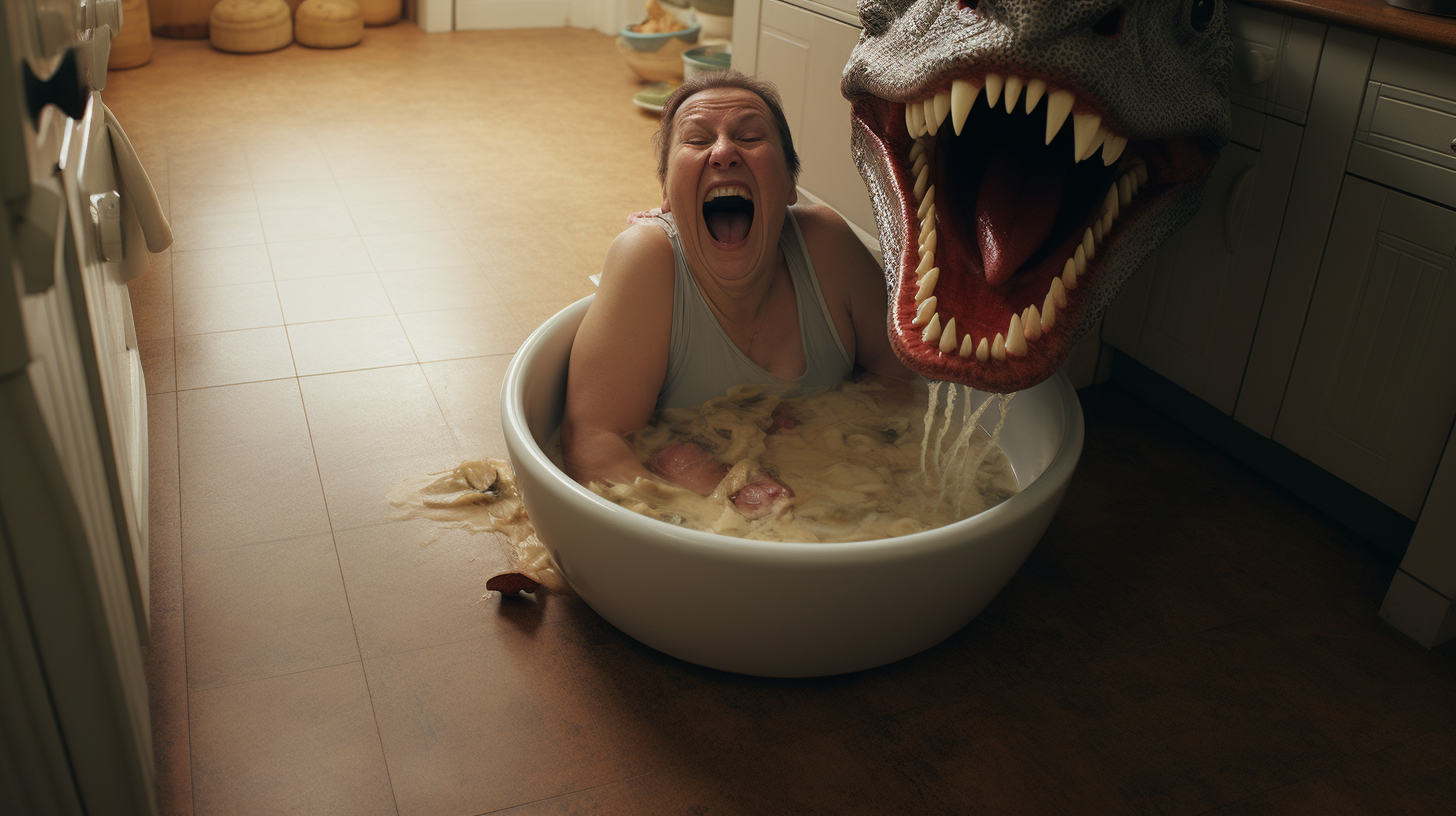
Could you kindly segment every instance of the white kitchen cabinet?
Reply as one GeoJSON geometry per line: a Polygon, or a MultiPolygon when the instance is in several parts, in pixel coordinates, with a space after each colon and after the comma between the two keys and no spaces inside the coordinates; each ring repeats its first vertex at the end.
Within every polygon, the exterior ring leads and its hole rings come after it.
{"type": "Polygon", "coordinates": [[[1273,439],[1412,519],[1418,518],[1456,412],[1456,281],[1456,212],[1353,176],[1344,185],[1273,439]]]}
{"type": "Polygon", "coordinates": [[[1253,339],[1281,227],[1302,128],[1279,119],[1241,109],[1240,118],[1268,120],[1246,130],[1261,134],[1260,145],[1229,144],[1224,150],[1207,183],[1203,208],[1188,225],[1169,238],[1135,275],[1104,317],[1102,339],[1225,413],[1233,413],[1253,339]]]}
{"type": "Polygon", "coordinates": [[[866,188],[853,161],[850,145],[850,105],[840,92],[840,79],[861,29],[842,20],[843,14],[828,16],[834,9],[824,5],[819,12],[776,0],[766,0],[761,5],[759,34],[756,46],[756,73],[779,88],[801,163],[800,187],[830,206],[871,237],[878,233],[866,188]]]}
{"type": "Polygon", "coordinates": [[[828,4],[802,0],[796,5],[778,0],[764,0],[759,7],[759,27],[751,48],[734,48],[734,65],[777,85],[799,155],[799,188],[831,207],[871,239],[878,235],[874,212],[869,205],[869,197],[849,148],[849,103],[839,91],[840,76],[859,37],[859,27],[843,21],[856,17],[828,4]]]}
{"type": "Polygon", "coordinates": [[[1326,31],[1325,25],[1242,5],[1229,8],[1235,55],[1229,90],[1233,107],[1232,138],[1206,183],[1203,207],[1189,224],[1169,238],[1135,275],[1104,318],[1101,339],[1228,415],[1234,414],[1280,236],[1326,31]]]}

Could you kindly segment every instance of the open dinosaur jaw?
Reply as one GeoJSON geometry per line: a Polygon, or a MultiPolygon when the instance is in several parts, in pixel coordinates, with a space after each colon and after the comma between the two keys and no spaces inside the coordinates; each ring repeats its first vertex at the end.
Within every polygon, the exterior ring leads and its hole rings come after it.
{"type": "Polygon", "coordinates": [[[898,103],[864,95],[853,99],[853,126],[862,145],[862,169],[878,188],[882,222],[899,219],[898,240],[884,243],[899,256],[886,259],[892,290],[889,321],[891,346],[906,365],[924,376],[998,392],[1018,391],[1049,378],[1068,356],[1089,303],[1107,301],[1092,295],[1112,269],[1127,264],[1126,236],[1136,234],[1150,203],[1204,174],[1213,158],[1174,139],[1130,144],[1070,91],[1048,87],[1046,81],[991,73],[957,80],[914,102],[898,103]]]}

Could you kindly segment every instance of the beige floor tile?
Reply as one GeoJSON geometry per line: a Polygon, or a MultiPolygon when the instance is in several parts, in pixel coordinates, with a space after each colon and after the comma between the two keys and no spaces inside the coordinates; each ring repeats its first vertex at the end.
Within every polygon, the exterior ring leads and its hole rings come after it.
{"type": "Polygon", "coordinates": [[[336,531],[380,523],[394,512],[386,499],[390,491],[406,479],[455,467],[461,459],[434,396],[418,365],[304,377],[301,381],[308,420],[330,516],[336,531]]]}
{"type": "Polygon", "coordinates": [[[251,283],[271,282],[273,278],[267,247],[261,243],[242,246],[172,252],[172,263],[174,284],[178,289],[183,289],[251,283]]]}
{"type": "Polygon", "coordinates": [[[291,324],[392,314],[393,308],[376,274],[368,273],[314,278],[279,280],[277,285],[285,319],[291,324]]]}
{"type": "Polygon", "coordinates": [[[339,238],[314,239],[292,242],[269,244],[268,249],[272,262],[275,279],[280,281],[293,279],[355,274],[375,271],[373,264],[361,238],[357,236],[339,238]]]}
{"type": "Polygon", "coordinates": [[[190,695],[195,803],[198,815],[230,813],[278,814],[287,813],[351,816],[395,816],[396,810],[366,683],[359,663],[348,664],[194,692],[190,695]]]}
{"type": "Polygon", "coordinates": [[[311,208],[333,208],[345,206],[345,202],[336,183],[331,179],[288,180],[260,183],[254,186],[259,211],[265,213],[280,210],[291,210],[311,208]]]}
{"type": "MultiPolygon", "coordinates": [[[[351,209],[360,205],[376,204],[399,205],[436,203],[425,178],[415,175],[385,175],[359,178],[340,178],[337,183],[339,188],[351,209]]],[[[376,161],[388,153],[369,153],[376,161]]]]}
{"type": "Polygon", "coordinates": [[[501,385],[511,358],[509,354],[426,363],[421,366],[464,458],[469,459],[506,458],[499,410],[501,385]]]}
{"type": "Polygon", "coordinates": [[[278,293],[272,282],[177,290],[175,294],[176,308],[176,332],[178,336],[283,325],[283,314],[279,306],[278,293]]]}
{"type": "Polygon", "coordinates": [[[577,668],[591,663],[586,645],[563,625],[544,625],[529,632],[507,629],[490,636],[364,661],[400,814],[484,813],[517,803],[592,788],[621,779],[617,761],[623,751],[620,703],[577,668]],[[540,683],[552,688],[549,704],[540,697],[540,683]],[[521,739],[526,722],[531,737],[521,739]]]}
{"type": "Polygon", "coordinates": [[[509,311],[502,304],[490,304],[481,307],[443,311],[402,314],[399,317],[418,358],[422,362],[493,355],[514,352],[526,336],[509,311]]]}
{"type": "Polygon", "coordinates": [[[282,181],[317,180],[332,180],[332,174],[320,151],[315,150],[289,153],[275,156],[259,155],[250,153],[248,162],[251,180],[256,184],[263,184],[282,181]]]}
{"type": "Polygon", "coordinates": [[[389,235],[364,235],[364,242],[376,269],[381,272],[463,266],[472,265],[475,261],[457,233],[451,229],[434,231],[404,233],[389,235]]]}
{"type": "Polygon", "coordinates": [[[294,360],[301,376],[416,363],[415,354],[395,315],[381,316],[335,320],[289,325],[288,332],[294,360]]]}
{"type": "Polygon", "coordinates": [[[403,202],[388,201],[371,203],[349,202],[349,212],[362,235],[386,235],[398,233],[436,231],[450,226],[445,210],[432,202],[403,202]]]}
{"type": "Polygon", "coordinates": [[[223,549],[240,545],[306,537],[331,531],[297,380],[287,379],[178,392],[178,427],[183,548],[190,552],[223,549]]]}
{"type": "Polygon", "coordinates": [[[176,390],[175,348],[172,337],[157,339],[139,340],[138,347],[147,394],[171,392],[176,390]]]}
{"type": "Polygon", "coordinates": [[[341,206],[288,210],[269,210],[262,213],[263,228],[269,243],[351,237],[360,233],[346,208],[341,206]]]}
{"type": "Polygon", "coordinates": [[[169,151],[167,169],[171,187],[202,186],[251,186],[253,180],[247,165],[246,157],[239,151],[212,150],[205,146],[198,146],[196,150],[181,150],[173,149],[169,151]]]}
{"type": "Polygon", "coordinates": [[[134,323],[139,340],[147,340],[172,337],[175,333],[175,310],[173,284],[171,269],[171,251],[152,255],[151,269],[128,284],[134,323]]]}
{"type": "Polygon", "coordinates": [[[258,204],[251,184],[199,185],[179,184],[169,188],[169,204],[172,210],[179,213],[257,213],[258,204]]]}
{"type": "Polygon", "coordinates": [[[184,252],[190,250],[238,246],[264,243],[264,234],[257,212],[223,213],[202,212],[185,214],[174,210],[170,222],[174,239],[171,249],[175,252],[184,252]]]}
{"type": "Polygon", "coordinates": [[[281,325],[264,328],[183,336],[176,339],[178,389],[192,389],[295,377],[296,373],[287,332],[281,325]]]}
{"type": "MultiPolygon", "coordinates": [[[[403,652],[468,639],[496,629],[501,625],[484,585],[491,576],[508,570],[510,563],[509,546],[501,535],[446,528],[431,521],[415,519],[341,531],[337,534],[338,552],[362,654],[367,657],[403,652]]],[[[545,604],[553,610],[570,607],[564,599],[552,598],[545,604]]]]}
{"type": "Polygon", "coordinates": [[[302,539],[265,543],[219,551],[190,553],[185,564],[185,600],[187,616],[187,670],[190,689],[197,690],[354,662],[360,657],[332,536],[326,534],[302,539]]]}
{"type": "Polygon", "coordinates": [[[380,278],[397,313],[445,310],[473,306],[481,306],[501,300],[490,279],[477,265],[459,267],[379,273],[380,278]]]}

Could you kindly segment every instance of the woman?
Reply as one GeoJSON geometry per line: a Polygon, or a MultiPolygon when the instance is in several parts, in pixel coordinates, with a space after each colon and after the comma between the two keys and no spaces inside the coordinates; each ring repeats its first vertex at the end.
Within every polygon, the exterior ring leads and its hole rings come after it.
{"type": "Polygon", "coordinates": [[[771,86],[733,71],[699,75],[679,88],[666,102],[657,138],[663,198],[660,216],[638,219],[614,240],[606,258],[598,293],[577,334],[571,355],[562,442],[569,475],[583,483],[599,480],[622,483],[651,476],[622,437],[647,424],[655,408],[692,406],[745,382],[778,382],[810,391],[843,380],[856,370],[907,382],[912,376],[893,355],[885,334],[885,286],[876,262],[841,218],[829,208],[796,204],[798,161],[781,107],[771,86]]]}

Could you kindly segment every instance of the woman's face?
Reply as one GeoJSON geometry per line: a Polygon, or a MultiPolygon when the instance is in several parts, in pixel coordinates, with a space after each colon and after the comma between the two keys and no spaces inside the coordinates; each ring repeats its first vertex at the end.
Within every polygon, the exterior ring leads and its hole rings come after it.
{"type": "Polygon", "coordinates": [[[675,116],[669,143],[663,210],[674,213],[681,244],[692,269],[711,273],[724,282],[749,278],[755,270],[768,269],[776,260],[777,244],[788,205],[797,201],[797,192],[791,180],[773,116],[761,98],[749,90],[723,87],[697,93],[684,102],[675,116]]]}

